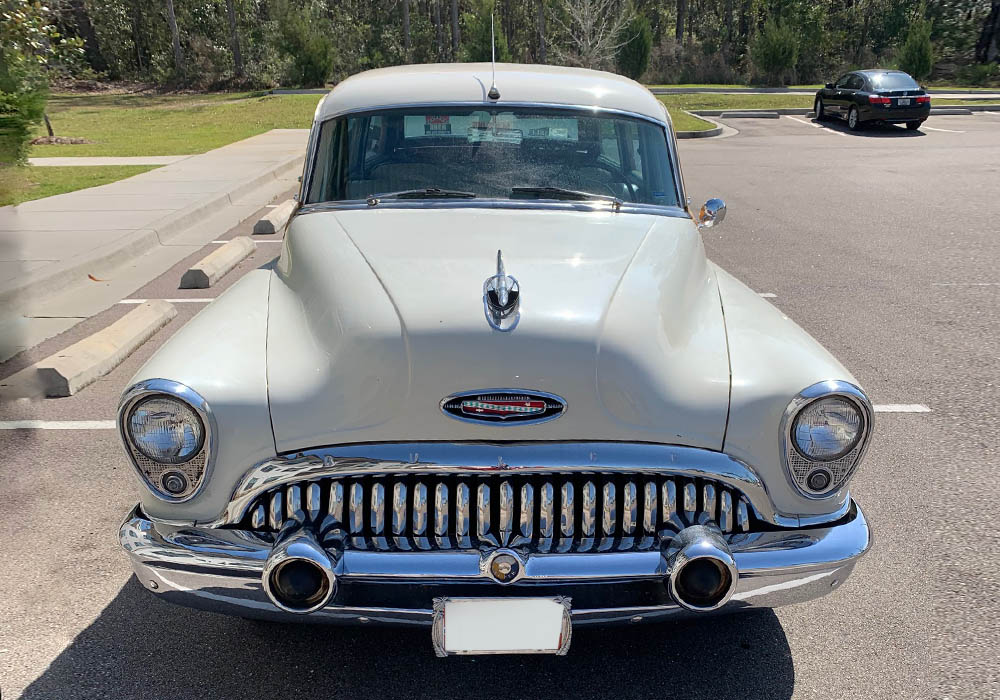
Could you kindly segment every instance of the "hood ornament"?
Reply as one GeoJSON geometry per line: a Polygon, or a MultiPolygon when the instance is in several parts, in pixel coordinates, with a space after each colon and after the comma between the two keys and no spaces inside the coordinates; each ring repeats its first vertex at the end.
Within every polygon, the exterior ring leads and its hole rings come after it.
{"type": "Polygon", "coordinates": [[[483,291],[483,300],[486,317],[491,327],[501,331],[510,331],[515,328],[519,320],[519,304],[520,298],[518,281],[514,277],[506,275],[501,251],[498,249],[496,274],[490,277],[484,282],[483,291]]]}

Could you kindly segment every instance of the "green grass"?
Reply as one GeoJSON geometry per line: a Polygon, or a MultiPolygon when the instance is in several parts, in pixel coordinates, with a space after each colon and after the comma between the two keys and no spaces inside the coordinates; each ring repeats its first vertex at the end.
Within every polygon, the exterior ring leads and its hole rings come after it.
{"type": "Polygon", "coordinates": [[[701,131],[714,128],[713,124],[698,118],[686,112],[681,108],[668,106],[668,108],[675,131],[701,131]]]}
{"type": "Polygon", "coordinates": [[[320,95],[255,95],[248,93],[218,93],[211,94],[154,96],[144,95],[57,95],[50,99],[49,116],[57,136],[82,137],[94,143],[83,144],[34,146],[31,151],[31,157],[80,156],[186,155],[200,153],[277,128],[308,128],[320,95]]]}
{"type": "Polygon", "coordinates": [[[670,109],[684,109],[688,110],[709,109],[772,109],[783,108],[812,107],[814,97],[810,95],[769,94],[724,94],[698,93],[696,94],[661,95],[657,97],[670,109]]]}
{"type": "Polygon", "coordinates": [[[146,172],[158,166],[91,166],[35,167],[28,166],[21,168],[0,168],[0,206],[14,204],[105,184],[146,172]]]}

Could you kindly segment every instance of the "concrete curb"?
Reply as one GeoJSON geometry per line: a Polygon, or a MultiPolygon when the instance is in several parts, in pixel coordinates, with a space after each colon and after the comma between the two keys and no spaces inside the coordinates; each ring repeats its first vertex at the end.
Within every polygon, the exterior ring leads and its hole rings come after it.
{"type": "Polygon", "coordinates": [[[179,289],[202,289],[210,287],[256,250],[256,243],[247,236],[237,236],[211,253],[185,272],[180,282],[179,289]]]}
{"type": "Polygon", "coordinates": [[[160,300],[151,300],[139,306],[111,325],[36,364],[35,367],[46,397],[64,397],[72,395],[114,369],[138,347],[176,316],[176,309],[170,303],[160,300]]]}
{"type": "MultiPolygon", "coordinates": [[[[956,107],[931,107],[931,115],[969,115],[975,112],[986,111],[1000,111],[1000,105],[964,105],[956,107]]],[[[761,114],[784,115],[802,115],[813,114],[813,108],[778,108],[765,110],[739,110],[740,114],[752,115],[761,114]]],[[[737,113],[732,110],[690,110],[691,114],[702,118],[710,116],[723,117],[737,113]]],[[[763,118],[776,118],[776,116],[771,116],[763,118]]]]}
{"type": "Polygon", "coordinates": [[[679,131],[675,132],[676,138],[681,139],[687,139],[708,138],[722,135],[724,131],[724,127],[720,124],[710,119],[705,118],[687,110],[681,110],[690,115],[697,117],[704,121],[714,124],[714,128],[705,130],[693,131],[679,131]]]}
{"type": "Polygon", "coordinates": [[[285,158],[264,174],[255,176],[237,184],[229,191],[199,201],[182,210],[154,222],[147,228],[130,232],[113,242],[93,249],[59,265],[48,265],[36,272],[29,271],[12,284],[0,286],[0,308],[8,308],[44,295],[50,295],[64,290],[79,281],[95,269],[122,266],[147,253],[158,244],[163,245],[190,229],[223,206],[234,205],[241,199],[265,186],[275,183],[290,172],[302,168],[304,155],[298,154],[285,158]]]}
{"type": "Polygon", "coordinates": [[[752,110],[750,111],[725,111],[718,115],[721,118],[738,118],[742,119],[747,118],[774,119],[778,119],[780,116],[778,112],[774,111],[760,111],[752,110]]]}
{"type": "MultiPolygon", "coordinates": [[[[688,88],[648,87],[649,91],[655,95],[692,94],[704,93],[711,94],[780,94],[803,95],[814,95],[820,88],[801,89],[786,88],[714,87],[692,87],[688,88]]],[[[970,98],[983,93],[987,94],[1000,92],[1000,90],[942,89],[940,90],[927,90],[928,94],[935,95],[961,94],[970,96],[970,98]]],[[[288,94],[300,94],[295,91],[288,91],[288,94]]],[[[992,99],[988,96],[981,99],[992,99]]],[[[277,94],[280,91],[273,91],[277,94]]]]}
{"type": "Polygon", "coordinates": [[[296,205],[296,200],[287,200],[274,208],[255,223],[253,230],[253,234],[274,234],[281,230],[285,225],[293,212],[296,205]]]}

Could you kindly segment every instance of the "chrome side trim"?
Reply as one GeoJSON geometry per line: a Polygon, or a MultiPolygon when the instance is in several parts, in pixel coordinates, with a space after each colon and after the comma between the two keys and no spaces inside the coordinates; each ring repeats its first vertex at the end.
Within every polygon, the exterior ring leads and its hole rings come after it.
{"type": "MultiPolygon", "coordinates": [[[[845,489],[861,463],[868,449],[873,428],[874,414],[871,402],[865,393],[856,385],[840,380],[828,380],[811,385],[799,393],[787,406],[781,420],[779,433],[781,442],[780,447],[786,478],[795,491],[809,500],[823,500],[836,495],[845,489]],[[794,478],[791,465],[792,453],[795,449],[791,432],[795,418],[801,410],[814,401],[828,397],[843,397],[857,406],[861,414],[864,423],[862,435],[856,446],[847,454],[835,461],[848,459],[853,462],[845,476],[829,490],[823,493],[816,493],[808,490],[794,478]]],[[[827,462],[815,461],[817,465],[830,464],[827,462]]]]}
{"type": "Polygon", "coordinates": [[[136,473],[143,484],[157,499],[169,503],[184,503],[196,497],[210,479],[218,447],[217,440],[218,430],[214,415],[206,400],[198,393],[184,384],[166,379],[155,378],[139,382],[126,389],[120,400],[117,415],[118,434],[124,449],[136,473]],[[126,423],[131,409],[139,400],[154,395],[164,395],[181,400],[191,407],[200,418],[205,432],[202,449],[187,462],[197,459],[200,454],[205,453],[205,462],[200,481],[190,493],[180,497],[173,497],[163,493],[147,479],[140,468],[135,456],[137,449],[132,444],[126,429],[126,423]]]}

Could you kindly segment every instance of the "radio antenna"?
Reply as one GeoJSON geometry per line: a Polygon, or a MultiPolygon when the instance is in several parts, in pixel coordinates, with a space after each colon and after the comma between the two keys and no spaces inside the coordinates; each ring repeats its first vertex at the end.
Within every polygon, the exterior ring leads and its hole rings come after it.
{"type": "Polygon", "coordinates": [[[500,93],[496,85],[495,35],[494,26],[494,15],[491,10],[491,52],[492,74],[492,83],[487,95],[490,100],[498,100],[500,97],[500,93]]]}

